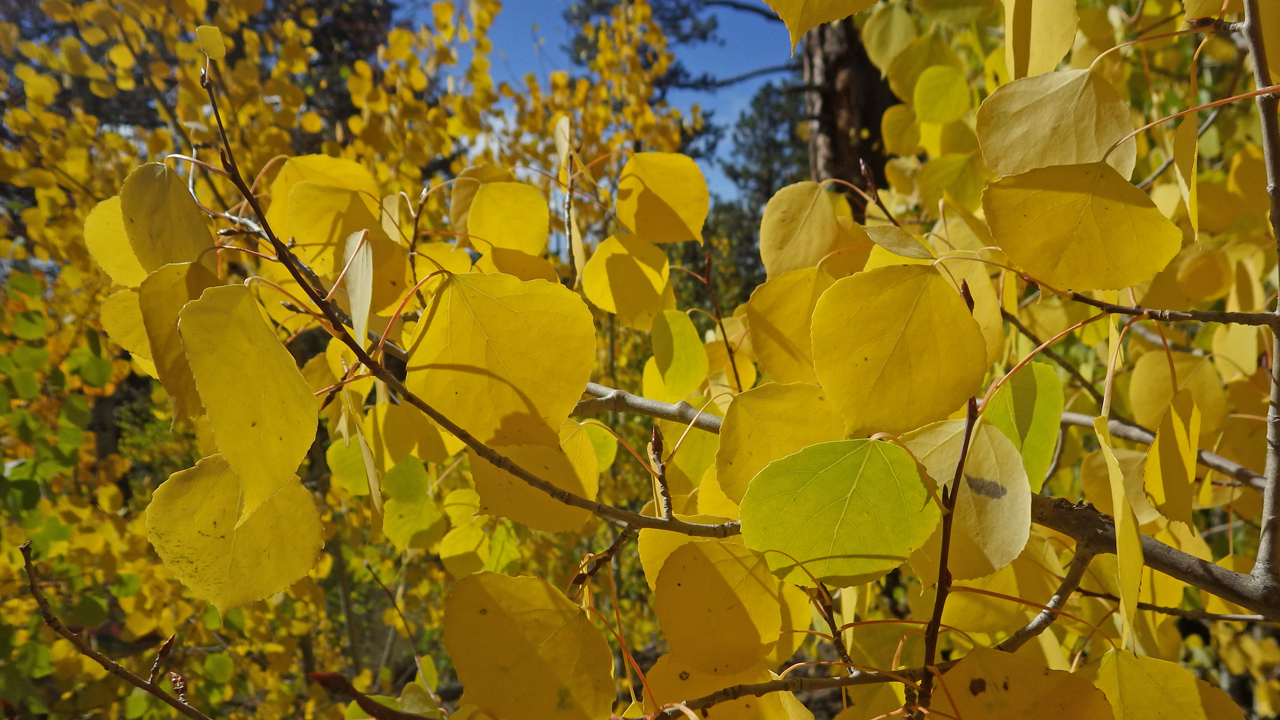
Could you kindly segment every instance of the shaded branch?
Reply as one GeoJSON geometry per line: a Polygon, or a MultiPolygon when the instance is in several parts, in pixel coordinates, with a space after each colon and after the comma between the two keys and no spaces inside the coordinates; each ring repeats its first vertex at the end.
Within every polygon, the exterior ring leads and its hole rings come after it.
{"type": "Polygon", "coordinates": [[[781,24],[783,22],[778,15],[765,7],[760,7],[758,4],[754,4],[737,0],[703,0],[702,5],[705,7],[723,7],[754,14],[768,21],[781,24]]]}
{"type": "MultiPolygon", "coordinates": [[[[1145,602],[1138,602],[1137,609],[1178,617],[1210,621],[1274,622],[1261,615],[1235,614],[1224,614],[1212,613],[1200,610],[1188,610],[1179,608],[1160,606],[1145,602]]],[[[1082,596],[1101,599],[1119,603],[1119,599],[1110,593],[1103,593],[1079,589],[1078,594],[1082,596]]]]}
{"type": "Polygon", "coordinates": [[[798,69],[797,65],[793,63],[762,68],[727,78],[718,79],[706,74],[692,80],[678,80],[670,83],[667,87],[679,89],[702,91],[711,91],[731,86],[764,75],[794,71],[798,69]]]}
{"type": "Polygon", "coordinates": [[[192,720],[211,720],[208,716],[167,693],[157,685],[134,674],[92,647],[81,637],[69,631],[52,611],[46,598],[39,588],[31,558],[31,542],[27,541],[20,548],[28,581],[29,591],[38,604],[40,614],[46,625],[72,644],[79,653],[95,661],[109,673],[141,689],[164,702],[192,720]]]}
{"type": "Polygon", "coordinates": [[[1072,593],[1076,591],[1094,555],[1094,551],[1085,544],[1078,542],[1076,554],[1071,563],[1069,571],[1047,604],[1048,609],[1041,610],[1028,624],[1016,631],[1009,637],[997,645],[997,649],[1009,652],[1014,652],[1031,639],[1039,635],[1055,622],[1061,610],[1069,599],[1072,593]]]}
{"type": "Polygon", "coordinates": [[[1208,322],[1254,326],[1275,326],[1278,320],[1275,314],[1267,312],[1252,313],[1219,311],[1182,311],[1162,310],[1137,306],[1127,306],[1097,300],[1081,293],[1072,291],[1064,294],[1068,299],[1100,309],[1110,313],[1132,316],[1144,315],[1152,319],[1164,322],[1208,322]]]}

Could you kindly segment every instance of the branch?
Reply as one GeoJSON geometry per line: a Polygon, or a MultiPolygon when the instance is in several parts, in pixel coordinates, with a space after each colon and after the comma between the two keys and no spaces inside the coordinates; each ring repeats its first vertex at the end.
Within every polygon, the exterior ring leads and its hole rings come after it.
{"type": "Polygon", "coordinates": [[[93,648],[81,637],[69,631],[52,611],[46,598],[39,589],[31,557],[31,542],[27,541],[20,548],[28,581],[29,591],[38,604],[39,611],[45,623],[58,634],[68,641],[83,655],[95,661],[111,674],[141,689],[164,702],[192,720],[211,720],[209,717],[189,705],[170,695],[158,686],[134,674],[93,648]]]}
{"type": "Polygon", "coordinates": [[[1060,610],[1064,607],[1073,592],[1077,590],[1090,562],[1094,556],[1092,549],[1085,544],[1078,542],[1076,552],[1067,575],[1047,604],[1048,609],[1043,610],[1025,626],[996,646],[1000,650],[1014,652],[1031,639],[1045,631],[1057,618],[1060,610]]]}
{"type": "MultiPolygon", "coordinates": [[[[1252,576],[1275,584],[1280,578],[1280,498],[1280,353],[1272,351],[1270,399],[1267,416],[1267,454],[1264,474],[1265,482],[1259,543],[1252,576]]],[[[1256,95],[1261,133],[1261,141],[1267,175],[1267,191],[1270,201],[1270,219],[1273,235],[1280,248],[1280,119],[1277,115],[1280,93],[1256,95]]],[[[1272,85],[1258,0],[1245,0],[1244,38],[1253,62],[1256,88],[1262,89],[1272,85]]],[[[1279,325],[1272,325],[1273,347],[1280,336],[1279,325]]],[[[1280,311],[1272,317],[1280,318],[1280,311]]]]}
{"type": "Polygon", "coordinates": [[[719,79],[714,79],[707,73],[694,80],[673,82],[667,86],[671,88],[700,91],[711,91],[727,87],[764,75],[798,70],[798,66],[793,63],[766,67],[727,78],[719,79]]]}
{"type": "Polygon", "coordinates": [[[405,712],[383,705],[355,688],[347,677],[334,673],[312,673],[307,677],[316,682],[328,692],[353,699],[360,709],[376,720],[427,720],[428,716],[405,712]]]}
{"type": "MultiPolygon", "coordinates": [[[[1083,376],[1077,368],[1056,352],[1047,347],[1040,353],[1064,369],[1095,401],[1100,409],[1104,403],[1104,396],[1088,379],[1083,376]]],[[[1002,309],[1002,317],[1013,326],[1037,347],[1042,345],[1043,341],[1039,338],[1014,315],[1002,309]]]]}
{"type": "MultiPolygon", "coordinates": [[[[1188,610],[1179,608],[1160,606],[1145,602],[1138,602],[1137,609],[1178,617],[1201,620],[1212,621],[1267,622],[1273,622],[1261,615],[1235,614],[1224,614],[1212,613],[1200,610],[1188,610]]],[[[1118,598],[1111,594],[1078,589],[1078,595],[1116,602],[1120,602],[1118,598]]]]}
{"type": "Polygon", "coordinates": [[[1145,315],[1149,318],[1163,322],[1207,322],[1253,326],[1275,326],[1278,321],[1276,314],[1267,312],[1253,313],[1218,311],[1179,311],[1152,309],[1140,306],[1128,306],[1100,301],[1078,292],[1071,291],[1063,294],[1069,299],[1098,308],[1110,313],[1134,316],[1145,315]]]}
{"type": "Polygon", "coordinates": [[[579,402],[571,414],[577,416],[596,416],[610,411],[621,412],[632,412],[651,417],[678,422],[688,425],[692,423],[694,427],[718,435],[722,419],[706,413],[699,414],[698,410],[684,401],[674,405],[645,398],[588,381],[584,393],[595,398],[579,402]]]}
{"type": "Polygon", "coordinates": [[[584,571],[578,573],[571,582],[572,585],[582,585],[595,576],[603,566],[608,565],[627,541],[637,531],[633,526],[627,525],[620,533],[610,546],[601,554],[594,556],[589,567],[584,571]]]}
{"type": "MultiPolygon", "coordinates": [[[[1199,464],[1261,491],[1265,487],[1264,478],[1251,470],[1237,463],[1205,450],[1198,450],[1197,460],[1199,464]]],[[[1146,445],[1152,444],[1155,439],[1154,434],[1144,428],[1121,420],[1111,419],[1108,424],[1110,432],[1114,437],[1146,445]]],[[[1062,416],[1062,424],[1093,428],[1093,417],[1082,413],[1064,412],[1062,416]]]]}

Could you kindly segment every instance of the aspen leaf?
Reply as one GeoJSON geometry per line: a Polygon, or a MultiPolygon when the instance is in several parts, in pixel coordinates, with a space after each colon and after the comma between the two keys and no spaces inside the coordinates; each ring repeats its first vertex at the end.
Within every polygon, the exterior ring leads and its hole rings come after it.
{"type": "Polygon", "coordinates": [[[974,648],[946,673],[944,680],[951,692],[940,692],[935,696],[933,706],[938,713],[970,720],[1003,720],[1007,718],[1030,717],[1046,720],[1082,720],[1086,718],[1109,718],[1110,710],[1106,696],[1080,675],[1041,666],[1017,655],[992,648],[974,648]]]}
{"type": "Polygon", "coordinates": [[[784,22],[790,34],[791,45],[794,47],[805,33],[821,24],[838,21],[869,8],[874,4],[874,0],[764,0],[784,22]]]}
{"type": "Polygon", "coordinates": [[[472,270],[472,261],[466,250],[445,242],[418,243],[414,251],[417,255],[415,284],[425,277],[440,270],[447,271],[423,284],[420,289],[424,296],[433,295],[450,274],[466,273],[472,270]]]}
{"type": "Polygon", "coordinates": [[[865,232],[875,244],[893,254],[906,258],[926,260],[932,259],[933,255],[920,239],[897,226],[891,225],[868,227],[865,232]]]}
{"type": "Polygon", "coordinates": [[[1192,485],[1196,479],[1196,468],[1201,419],[1199,410],[1195,406],[1190,392],[1183,390],[1176,395],[1163,416],[1154,441],[1149,448],[1143,476],[1143,485],[1152,505],[1165,517],[1192,526],[1192,485]]]}
{"type": "Polygon", "coordinates": [[[149,344],[140,305],[139,292],[133,289],[124,289],[113,294],[106,298],[100,307],[100,321],[104,329],[115,342],[132,354],[151,361],[151,348],[149,344]]]}
{"type": "MultiPolygon", "coordinates": [[[[1179,392],[1188,390],[1202,416],[1201,442],[1213,442],[1228,415],[1228,397],[1211,359],[1175,350],[1172,354],[1179,392]]],[[[1145,353],[1135,364],[1129,388],[1130,404],[1136,422],[1145,427],[1158,427],[1174,396],[1169,362],[1163,350],[1145,353]]]]}
{"type": "MultiPolygon", "coordinates": [[[[1217,17],[1223,10],[1223,0],[1184,0],[1185,16],[1189,19],[1205,17],[1217,17]]],[[[1240,14],[1244,12],[1242,0],[1228,0],[1225,10],[1225,15],[1240,14]]]]}
{"type": "Polygon", "coordinates": [[[1198,133],[1198,120],[1196,112],[1182,119],[1174,133],[1173,146],[1174,167],[1181,196],[1187,209],[1187,214],[1194,232],[1199,233],[1198,174],[1199,140],[1198,133]]]}
{"type": "MultiPolygon", "coordinates": [[[[1112,145],[1126,136],[1133,128],[1128,104],[1109,81],[1096,72],[1086,69],[1055,72],[1019,79],[1001,86],[982,103],[977,112],[977,133],[987,165],[1000,176],[1017,175],[1042,167],[1100,162],[1112,145]]],[[[1131,138],[1110,154],[1106,161],[1124,178],[1131,177],[1136,161],[1136,140],[1131,138]]]]}
{"type": "Polygon", "coordinates": [[[999,4],[998,0],[921,0],[915,5],[925,17],[938,22],[955,25],[961,25],[974,22],[990,15],[999,4]]]}
{"type": "Polygon", "coordinates": [[[218,285],[218,279],[201,265],[185,263],[165,266],[150,274],[139,287],[139,305],[156,369],[162,383],[174,402],[176,417],[195,417],[205,413],[179,332],[179,313],[186,304],[199,298],[204,290],[218,285]]]}
{"type": "Polygon", "coordinates": [[[346,444],[336,437],[326,450],[326,463],[331,473],[331,485],[343,488],[351,497],[367,496],[369,491],[362,451],[358,443],[346,444]]]}
{"type": "Polygon", "coordinates": [[[124,227],[134,254],[142,268],[150,274],[166,264],[199,262],[207,268],[214,268],[215,254],[202,252],[214,246],[205,217],[188,190],[187,180],[160,163],[147,163],[131,172],[120,190],[120,206],[124,227]]]}
{"type": "Polygon", "coordinates": [[[817,266],[824,257],[841,248],[859,244],[867,245],[866,232],[859,226],[850,222],[846,232],[842,232],[837,216],[836,205],[838,199],[816,182],[801,182],[784,187],[772,196],[765,208],[760,230],[760,253],[768,278],[772,279],[793,270],[817,266]]]}
{"type": "Polygon", "coordinates": [[[286,161],[273,181],[270,190],[273,201],[267,210],[267,221],[281,240],[288,241],[295,234],[290,218],[290,207],[289,196],[295,184],[304,181],[355,191],[370,200],[379,196],[379,190],[375,178],[365,167],[351,160],[320,154],[293,157],[286,161]]]}
{"type": "Polygon", "coordinates": [[[1043,363],[1033,362],[1015,374],[996,393],[983,411],[983,417],[1011,440],[1021,456],[1032,491],[1038,493],[1044,482],[1058,444],[1060,423],[1065,401],[1062,384],[1053,368],[1043,363]]]}
{"type": "Polygon", "coordinates": [[[650,243],[626,232],[608,237],[598,246],[583,270],[583,290],[587,298],[598,308],[617,315],[620,323],[633,327],[635,319],[645,316],[651,318],[660,308],[663,291],[669,280],[669,261],[665,252],[650,243]]]}
{"type": "Polygon", "coordinates": [[[1108,470],[1115,524],[1116,546],[1116,571],[1115,580],[1119,598],[1119,614],[1122,630],[1121,634],[1127,647],[1133,644],[1133,629],[1141,582],[1144,558],[1137,521],[1126,492],[1124,475],[1114,453],[1106,418],[1094,418],[1094,427],[1108,470]]]}
{"type": "Polygon", "coordinates": [[[439,548],[441,560],[447,572],[455,578],[463,578],[481,571],[489,561],[491,556],[489,534],[486,528],[488,518],[482,517],[457,522],[442,539],[439,548]]]}
{"type": "MultiPolygon", "coordinates": [[[[480,512],[509,518],[535,529],[551,532],[565,532],[579,527],[590,514],[585,510],[564,504],[469,451],[475,484],[481,498],[480,512]]],[[[562,489],[579,496],[594,500],[597,490],[597,478],[574,465],[559,446],[536,445],[498,446],[498,451],[524,469],[562,489]]],[[[596,468],[592,456],[591,471],[596,468]]]]}
{"type": "Polygon", "coordinates": [[[708,370],[708,362],[705,348],[687,314],[677,310],[667,310],[655,317],[651,332],[654,355],[645,367],[645,396],[667,402],[678,402],[698,388],[706,378],[708,370]]]}
{"type": "MultiPolygon", "coordinates": [[[[646,680],[653,694],[653,700],[662,705],[703,697],[729,687],[769,682],[773,677],[764,665],[757,664],[738,673],[724,674],[712,674],[700,671],[695,667],[677,658],[672,654],[660,656],[646,675],[646,680]]],[[[792,693],[784,691],[758,697],[749,695],[714,705],[698,713],[706,720],[812,720],[813,715],[800,706],[800,712],[789,712],[789,706],[784,699],[788,698],[798,705],[792,693]]],[[[656,712],[646,692],[644,712],[656,712]]]]}
{"type": "Polygon", "coordinates": [[[420,459],[408,455],[385,474],[382,480],[382,486],[388,497],[384,507],[383,532],[397,549],[403,551],[411,547],[428,548],[443,536],[445,529],[445,521],[430,494],[431,479],[428,475],[420,459]]]}
{"type": "Polygon", "coordinates": [[[504,273],[525,281],[534,280],[543,280],[554,283],[559,283],[560,279],[553,265],[544,258],[527,254],[518,250],[497,247],[493,247],[475,263],[476,271],[489,273],[493,272],[504,273]]]}
{"type": "Polygon", "coordinates": [[[211,288],[181,311],[179,328],[193,375],[222,456],[237,471],[244,489],[244,519],[291,479],[315,437],[315,396],[289,353],[262,316],[260,307],[247,287],[236,285],[211,288]]]}
{"type": "Polygon", "coordinates": [[[368,318],[371,308],[374,280],[372,247],[365,232],[359,231],[348,236],[345,242],[343,254],[343,266],[346,270],[344,281],[353,324],[354,338],[363,345],[367,342],[367,334],[368,318]]]}
{"type": "Polygon", "coordinates": [[[469,233],[469,216],[474,197],[482,185],[497,182],[513,182],[515,178],[511,171],[499,166],[486,164],[467,168],[462,171],[452,185],[449,214],[453,230],[464,235],[458,238],[459,244],[468,248],[471,242],[464,236],[469,233]]]}
{"type": "Polygon", "coordinates": [[[595,334],[590,312],[580,298],[562,286],[542,281],[522,282],[511,276],[500,274],[459,274],[449,277],[427,307],[407,348],[410,352],[407,383],[410,390],[482,441],[497,445],[530,444],[556,445],[556,429],[577,403],[595,360],[595,334]]]}
{"type": "Polygon", "coordinates": [[[1005,12],[1005,50],[1009,75],[1014,80],[1037,75],[1054,70],[1073,44],[1076,34],[1079,18],[1074,0],[1004,0],[1005,12]]]}
{"type": "Polygon", "coordinates": [[[944,65],[963,68],[964,63],[941,34],[934,30],[907,43],[890,64],[886,72],[892,92],[907,103],[914,99],[914,88],[919,77],[927,69],[934,66],[944,65]]]}
{"type": "Polygon", "coordinates": [[[983,194],[983,204],[995,243],[1005,251],[1009,258],[1036,278],[1063,290],[1123,289],[1150,279],[1171,261],[1181,247],[1182,232],[1161,214],[1152,201],[1105,163],[1090,163],[1037,169],[991,183],[983,194]]]}
{"type": "Polygon", "coordinates": [[[806,632],[812,626],[813,608],[807,591],[790,583],[780,582],[780,601],[782,612],[781,634],[776,645],[764,662],[768,666],[777,667],[792,658],[806,639],[806,632]]]}
{"type": "MultiPolygon", "coordinates": [[[[1033,530],[1023,551],[1010,564],[990,575],[969,579],[963,582],[964,587],[999,593],[1045,605],[1056,591],[1065,573],[1053,545],[1033,530]]],[[[996,632],[1027,620],[1038,612],[1038,608],[983,594],[959,591],[948,595],[942,623],[970,632],[996,632]]],[[[911,568],[922,580],[927,589],[920,598],[921,614],[931,613],[935,599],[940,538],[935,535],[925,547],[911,556],[911,568]]]]}
{"type": "Polygon", "coordinates": [[[627,162],[618,181],[617,196],[617,215],[622,224],[632,232],[650,242],[665,243],[695,240],[702,243],[702,229],[709,210],[709,195],[704,177],[692,159],[676,153],[646,152],[634,154],[627,162]]]}
{"type": "Polygon", "coordinates": [[[1223,298],[1230,292],[1233,282],[1231,262],[1221,248],[1198,246],[1191,246],[1181,259],[1176,274],[1178,288],[1189,298],[1196,301],[1209,302],[1223,298]]]}
{"type": "Polygon", "coordinates": [[[979,388],[986,370],[986,348],[982,334],[964,302],[935,268],[924,266],[892,266],[867,271],[839,280],[822,295],[813,313],[813,352],[817,377],[845,419],[846,435],[870,432],[903,432],[948,415],[979,388]]]}
{"type": "Polygon", "coordinates": [[[536,188],[527,184],[515,182],[492,182],[481,185],[476,191],[471,203],[467,224],[469,239],[481,252],[488,253],[491,248],[504,248],[519,251],[537,257],[546,249],[549,226],[549,211],[546,197],[536,188]]]}
{"type": "Polygon", "coordinates": [[[772,650],[781,632],[780,583],[771,573],[763,555],[734,542],[707,540],[680,545],[666,559],[656,581],[654,611],[674,657],[701,672],[715,675],[739,673],[757,664],[772,650]]]}
{"type": "Polygon", "coordinates": [[[751,482],[741,504],[740,515],[745,545],[765,554],[771,568],[787,582],[805,586],[812,584],[808,575],[794,563],[799,562],[820,581],[849,586],[878,577],[898,566],[934,532],[940,514],[910,456],[897,445],[866,440],[848,440],[816,444],[768,465],[751,482]]]}
{"type": "MultiPolygon", "coordinates": [[[[652,528],[644,528],[639,531],[637,539],[637,550],[645,578],[651,591],[655,590],[660,572],[667,559],[678,548],[688,543],[705,541],[682,533],[652,528]]],[[[675,515],[678,519],[688,522],[706,524],[716,524],[726,522],[729,518],[707,514],[687,515],[675,515]]],[[[741,535],[726,537],[723,542],[742,543],[741,535]]]]}
{"type": "Polygon", "coordinates": [[[1251,326],[1237,325],[1222,325],[1214,331],[1212,342],[1213,359],[1221,376],[1228,382],[1244,377],[1250,377],[1256,373],[1259,365],[1259,328],[1251,326]]]}
{"type": "Polygon", "coordinates": [[[608,716],[615,697],[612,654],[602,633],[596,629],[584,611],[544,580],[531,577],[514,578],[485,571],[462,579],[450,594],[445,606],[444,641],[460,680],[467,689],[467,700],[490,716],[521,720],[557,718],[565,720],[596,720],[608,716]]]}
{"type": "Polygon", "coordinates": [[[226,51],[225,41],[219,28],[207,25],[197,26],[196,32],[197,40],[202,51],[212,60],[221,60],[225,57],[226,51]]]}
{"type": "Polygon", "coordinates": [[[135,254],[125,229],[120,196],[114,196],[96,204],[85,220],[84,231],[85,243],[94,260],[110,277],[114,284],[137,288],[148,275],[135,254]]]}
{"type": "Polygon", "coordinates": [[[1111,649],[1096,665],[1085,668],[1081,674],[1091,679],[1096,687],[1102,691],[1111,705],[1116,720],[1154,720],[1166,718],[1184,718],[1188,720],[1226,720],[1244,717],[1239,707],[1226,693],[1202,680],[1176,663],[1137,655],[1124,649],[1111,649]]]}
{"type": "MultiPolygon", "coordinates": [[[[1031,490],[1016,447],[999,429],[986,422],[981,422],[973,429],[970,447],[960,481],[954,512],[949,569],[955,579],[963,580],[990,575],[1011,563],[1025,548],[1031,528],[1031,490]]],[[[903,436],[903,440],[940,489],[954,485],[966,420],[951,420],[934,424],[903,436]]],[[[941,543],[940,528],[930,543],[941,543]]]]}
{"type": "Polygon", "coordinates": [[[259,600],[284,590],[308,572],[315,563],[323,545],[320,517],[311,494],[294,475],[251,513],[244,515],[241,480],[221,455],[213,455],[200,460],[195,467],[174,474],[156,490],[146,512],[148,538],[167,568],[197,596],[208,600],[223,612],[259,600]]]}
{"type": "Polygon", "coordinates": [[[921,129],[914,112],[909,104],[898,104],[886,109],[881,119],[881,133],[884,141],[886,153],[903,156],[918,154],[921,147],[921,129]]]}
{"type": "Polygon", "coordinates": [[[887,3],[878,6],[869,16],[863,28],[861,39],[870,60],[882,73],[886,72],[890,63],[905,46],[917,37],[918,33],[916,21],[903,5],[898,3],[887,3]]]}
{"type": "Polygon", "coordinates": [[[944,124],[963,118],[971,106],[969,86],[964,69],[950,65],[934,65],[924,70],[918,78],[913,89],[913,104],[917,118],[921,122],[944,124]]]}
{"type": "Polygon", "coordinates": [[[843,419],[828,400],[820,387],[808,384],[786,384],[768,383],[735,396],[721,426],[719,446],[716,455],[716,479],[724,494],[735,502],[741,502],[752,478],[768,464],[816,443],[840,440],[843,436],[843,419]]]}
{"type": "Polygon", "coordinates": [[[814,372],[810,328],[815,306],[822,295],[833,282],[833,278],[819,268],[807,268],[793,271],[767,281],[755,289],[747,306],[748,327],[752,345],[761,369],[774,381],[788,383],[817,383],[817,377],[814,372]]]}

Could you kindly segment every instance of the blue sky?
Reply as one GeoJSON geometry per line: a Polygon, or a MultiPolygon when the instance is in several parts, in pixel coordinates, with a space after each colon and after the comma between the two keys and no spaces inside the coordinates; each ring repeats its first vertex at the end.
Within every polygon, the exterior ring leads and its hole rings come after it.
{"type": "MultiPolygon", "coordinates": [[[[495,21],[490,33],[494,48],[492,71],[495,80],[516,82],[531,70],[544,80],[553,70],[568,69],[568,58],[561,48],[568,44],[573,32],[561,18],[572,0],[505,0],[503,9],[495,21]]],[[[760,68],[786,64],[790,57],[787,32],[782,24],[769,22],[755,14],[720,8],[718,12],[723,45],[707,44],[692,48],[678,48],[676,52],[695,76],[704,71],[720,77],[731,77],[760,68]]],[[[747,107],[757,88],[780,74],[749,80],[713,93],[674,92],[668,97],[683,110],[698,102],[706,110],[715,110],[716,122],[730,126],[747,107]]],[[[727,197],[736,195],[735,189],[712,162],[702,162],[711,192],[727,197]]],[[[718,151],[722,158],[732,149],[727,134],[718,151]]]]}

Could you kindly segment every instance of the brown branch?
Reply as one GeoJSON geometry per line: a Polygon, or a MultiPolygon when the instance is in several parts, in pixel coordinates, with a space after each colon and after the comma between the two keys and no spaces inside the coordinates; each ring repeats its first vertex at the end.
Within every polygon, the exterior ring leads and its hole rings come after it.
{"type": "Polygon", "coordinates": [[[297,259],[270,227],[260,203],[245,181],[234,158],[216,100],[213,85],[202,71],[201,83],[208,95],[222,140],[221,161],[229,177],[253,210],[261,228],[282,263],[309,298],[331,323],[338,339],[352,350],[357,360],[390,389],[460,440],[478,456],[564,504],[583,509],[602,517],[640,528],[661,529],[697,537],[725,537],[740,533],[739,522],[733,521],[715,525],[685,522],[671,518],[657,518],[603,504],[569,492],[533,474],[482,442],[410,391],[392,372],[372,358],[361,343],[354,340],[343,325],[334,305],[325,299],[322,291],[306,277],[297,259]]]}
{"type": "Polygon", "coordinates": [[[586,571],[578,573],[572,581],[571,585],[582,585],[595,576],[603,566],[609,564],[631,536],[636,533],[636,529],[629,525],[624,527],[618,536],[606,550],[593,558],[589,567],[586,571]]]}
{"type": "Polygon", "coordinates": [[[998,645],[997,649],[1014,652],[1031,639],[1045,631],[1056,619],[1073,592],[1077,591],[1080,583],[1095,553],[1087,545],[1078,541],[1075,556],[1072,561],[1068,573],[1057,590],[1047,603],[1047,608],[1038,613],[1028,624],[1018,630],[998,645]]]}
{"type": "MultiPolygon", "coordinates": [[[[1276,621],[1269,620],[1261,615],[1239,614],[1226,614],[1212,613],[1200,610],[1188,610],[1179,608],[1160,606],[1145,602],[1139,602],[1136,609],[1179,617],[1210,621],[1233,621],[1271,623],[1276,621]]],[[[1078,595],[1120,603],[1119,599],[1112,594],[1078,589],[1078,595]]]]}
{"type": "MultiPolygon", "coordinates": [[[[1267,416],[1267,453],[1265,466],[1261,526],[1258,549],[1252,575],[1262,581],[1277,583],[1280,577],[1280,352],[1272,351],[1270,399],[1267,416]]],[[[1280,248],[1280,119],[1277,115],[1280,94],[1257,94],[1255,101],[1258,109],[1262,147],[1267,177],[1267,192],[1270,202],[1270,220],[1274,238],[1280,248]]],[[[1253,62],[1256,88],[1263,89],[1272,85],[1265,44],[1258,0],[1245,0],[1245,14],[1243,34],[1253,62]]],[[[1280,325],[1272,324],[1273,348],[1280,339],[1280,325]]],[[[1271,317],[1280,319],[1280,309],[1271,317]]]]}
{"type": "Polygon", "coordinates": [[[1097,300],[1081,293],[1072,291],[1064,294],[1068,299],[1100,309],[1110,313],[1133,316],[1145,315],[1151,319],[1169,323],[1178,322],[1208,322],[1254,326],[1274,326],[1277,322],[1277,316],[1269,312],[1252,313],[1219,311],[1179,311],[1152,309],[1141,306],[1127,306],[1097,300]]]}
{"type": "Polygon", "coordinates": [[[347,677],[334,673],[312,673],[307,677],[316,682],[328,692],[353,699],[361,710],[377,720],[427,720],[428,716],[405,712],[383,705],[355,688],[347,677]]]}
{"type": "Polygon", "coordinates": [[[31,558],[31,542],[27,541],[20,548],[28,581],[29,591],[38,604],[40,614],[45,623],[60,636],[67,640],[83,655],[95,661],[109,673],[141,689],[164,702],[192,720],[211,720],[208,716],[175,697],[171,696],[158,686],[132,673],[90,646],[84,639],[67,629],[53,612],[44,594],[40,591],[31,558]]]}
{"type": "MultiPolygon", "coordinates": [[[[942,618],[951,582],[949,566],[950,543],[954,522],[954,510],[964,476],[964,470],[972,438],[972,434],[978,415],[977,399],[970,398],[968,402],[965,429],[953,479],[950,488],[943,487],[941,495],[943,508],[941,542],[935,600],[933,612],[925,631],[925,645],[924,668],[933,667],[936,654],[938,638],[941,631],[942,618]]],[[[929,706],[932,692],[933,674],[926,674],[921,681],[918,696],[918,704],[925,709],[929,706]]],[[[924,713],[917,711],[912,717],[922,718],[924,713]]]]}
{"type": "Polygon", "coordinates": [[[652,428],[649,450],[650,461],[653,467],[660,497],[662,517],[669,520],[674,518],[673,500],[666,475],[667,462],[663,459],[663,441],[658,427],[655,424],[652,428]]]}

